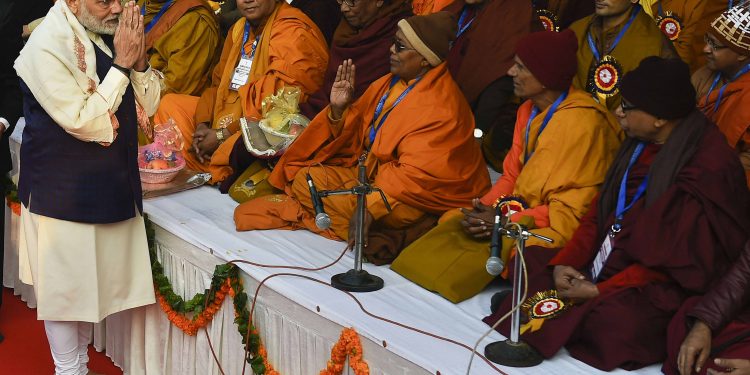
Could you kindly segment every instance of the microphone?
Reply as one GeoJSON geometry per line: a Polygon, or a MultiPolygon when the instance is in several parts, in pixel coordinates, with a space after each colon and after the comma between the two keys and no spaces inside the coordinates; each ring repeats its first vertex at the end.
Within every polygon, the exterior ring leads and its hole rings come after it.
{"type": "Polygon", "coordinates": [[[496,276],[500,274],[504,268],[504,264],[500,257],[500,235],[499,235],[501,220],[501,208],[499,204],[496,208],[490,246],[490,256],[487,261],[486,266],[486,271],[491,275],[496,276]]]}
{"type": "Polygon", "coordinates": [[[313,182],[313,180],[309,173],[307,173],[306,178],[309,188],[311,196],[311,200],[315,211],[315,223],[318,228],[322,230],[328,229],[331,224],[331,220],[329,215],[325,212],[323,203],[321,198],[313,182]]]}

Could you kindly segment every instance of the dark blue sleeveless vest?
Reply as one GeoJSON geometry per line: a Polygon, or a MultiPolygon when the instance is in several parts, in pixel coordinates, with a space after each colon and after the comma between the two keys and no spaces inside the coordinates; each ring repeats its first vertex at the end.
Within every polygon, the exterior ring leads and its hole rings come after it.
{"type": "MultiPolygon", "coordinates": [[[[24,103],[24,115],[26,122],[20,154],[19,200],[33,213],[62,220],[86,223],[115,223],[135,217],[136,206],[142,213],[142,194],[137,161],[137,121],[134,92],[129,84],[116,114],[119,123],[118,136],[108,148],[94,142],[85,142],[75,138],[54,122],[37,101],[25,83],[21,80],[24,103]],[[34,200],[29,204],[30,196],[34,200]]],[[[94,44],[96,55],[96,70],[100,81],[104,79],[114,60],[94,44]]],[[[111,42],[111,37],[106,41],[111,42]]]]}

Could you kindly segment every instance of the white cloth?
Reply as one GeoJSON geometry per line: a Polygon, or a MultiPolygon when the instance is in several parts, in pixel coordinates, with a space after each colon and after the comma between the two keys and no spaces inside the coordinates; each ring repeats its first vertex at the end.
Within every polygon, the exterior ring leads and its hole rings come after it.
{"type": "Polygon", "coordinates": [[[22,282],[33,285],[37,301],[37,319],[71,321],[98,322],[110,314],[136,307],[154,303],[155,299],[150,269],[150,262],[143,218],[139,215],[134,218],[114,224],[85,224],[51,218],[32,213],[22,204],[21,215],[19,253],[19,272],[22,282]]]}
{"type": "MultiPolygon", "coordinates": [[[[107,143],[111,143],[114,137],[112,117],[119,107],[122,96],[128,84],[128,78],[114,67],[110,69],[104,79],[100,81],[96,72],[96,60],[94,44],[111,57],[112,52],[99,35],[86,30],[78,21],[64,1],[58,0],[32,35],[15,62],[14,66],[19,76],[23,80],[47,114],[68,133],[80,140],[107,143]]],[[[160,99],[161,75],[149,68],[145,73],[131,72],[130,77],[137,101],[149,116],[155,113],[160,99]]]]}
{"type": "Polygon", "coordinates": [[[2,117],[0,117],[0,125],[1,125],[5,128],[2,130],[7,130],[10,126],[9,122],[4,118],[2,117]]]}
{"type": "MultiPolygon", "coordinates": [[[[415,372],[392,368],[375,374],[413,374],[422,373],[465,374],[469,359],[469,350],[380,321],[364,314],[349,296],[338,290],[295,277],[282,276],[269,280],[258,295],[262,304],[264,296],[277,295],[293,307],[276,300],[268,302],[266,306],[279,311],[281,323],[275,328],[261,318],[255,318],[273,364],[281,373],[304,374],[317,373],[308,368],[296,369],[305,364],[316,350],[301,342],[294,342],[303,334],[287,331],[291,324],[297,324],[306,331],[322,333],[313,323],[321,318],[344,327],[354,327],[364,341],[379,344],[379,348],[389,353],[379,356],[373,347],[364,346],[365,360],[381,363],[400,357],[427,371],[415,372]]],[[[338,256],[346,243],[328,240],[305,230],[294,231],[276,230],[235,232],[232,213],[238,204],[209,186],[144,201],[144,210],[155,224],[196,248],[211,254],[224,262],[235,259],[242,259],[264,264],[315,267],[328,264],[338,256]]],[[[355,294],[365,308],[374,313],[417,328],[449,338],[470,346],[489,328],[480,318],[489,314],[490,298],[495,290],[492,286],[478,295],[457,305],[407,280],[385,266],[376,267],[371,264],[363,264],[364,269],[384,279],[386,287],[376,292],[355,294]]],[[[500,368],[507,374],[547,374],[554,375],[587,374],[607,374],[570,357],[564,349],[538,367],[529,368],[500,368]]],[[[258,281],[274,273],[285,272],[302,274],[324,281],[351,268],[353,253],[347,252],[342,260],[330,268],[315,272],[294,271],[261,268],[245,264],[239,265],[246,275],[245,290],[252,296],[258,281]]],[[[475,357],[470,374],[497,374],[483,361],[475,357]]],[[[610,374],[660,374],[660,364],[636,371],[613,370],[610,374]]],[[[506,338],[494,331],[478,346],[480,354],[486,344],[506,338]]],[[[174,274],[166,273],[176,290],[185,290],[186,283],[174,274]]],[[[169,374],[205,375],[219,372],[165,371],[169,374]]],[[[185,273],[184,264],[165,266],[185,273]]],[[[187,288],[189,297],[203,289],[187,288]]],[[[187,362],[197,362],[202,360],[183,355],[187,362]]],[[[199,356],[204,350],[194,350],[199,356]]],[[[157,231],[157,241],[162,237],[157,231]]],[[[227,374],[239,373],[228,370],[227,374]]],[[[231,317],[231,310],[225,312],[231,317]]]]}
{"type": "Polygon", "coordinates": [[[87,375],[89,358],[87,353],[89,344],[92,337],[92,324],[79,322],[69,322],[45,321],[45,329],[50,347],[55,367],[55,375],[87,375]]]}

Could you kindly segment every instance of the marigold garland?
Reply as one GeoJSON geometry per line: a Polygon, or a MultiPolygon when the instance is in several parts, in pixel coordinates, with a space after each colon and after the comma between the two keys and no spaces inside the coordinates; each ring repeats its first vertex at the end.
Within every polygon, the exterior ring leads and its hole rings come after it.
{"type": "Polygon", "coordinates": [[[338,341],[331,350],[331,358],[328,362],[326,368],[320,372],[320,375],[341,375],[344,369],[347,356],[349,360],[349,365],[354,371],[355,375],[369,375],[369,366],[363,359],[363,352],[359,337],[354,328],[345,328],[342,332],[338,341]]]}
{"type": "Polygon", "coordinates": [[[18,198],[18,192],[17,187],[10,178],[6,175],[3,179],[2,184],[3,192],[6,200],[6,204],[11,210],[11,212],[17,216],[20,216],[21,206],[20,201],[18,198]]]}
{"type": "MultiPolygon", "coordinates": [[[[235,264],[217,265],[212,276],[211,287],[203,293],[199,293],[187,302],[175,293],[170,282],[164,273],[163,267],[158,260],[156,251],[155,232],[149,219],[145,216],[146,229],[154,286],[159,305],[166,314],[169,321],[188,335],[195,335],[199,329],[205,327],[220,309],[227,295],[233,299],[235,317],[234,321],[245,345],[250,355],[247,361],[251,366],[252,372],[259,375],[280,375],[269,362],[267,352],[261,341],[259,333],[252,323],[247,306],[248,300],[238,268],[235,264]]],[[[358,334],[353,328],[345,328],[333,348],[326,368],[319,373],[323,375],[333,374],[338,375],[342,374],[347,357],[355,375],[369,375],[369,367],[363,359],[363,353],[358,334]]]]}
{"type": "Polygon", "coordinates": [[[199,293],[187,302],[175,293],[170,282],[164,273],[164,269],[157,257],[154,228],[147,216],[144,216],[155,292],[161,309],[167,314],[169,321],[188,335],[195,335],[199,329],[205,327],[219,310],[227,295],[232,296],[235,313],[235,323],[242,338],[243,345],[250,345],[246,348],[250,354],[248,361],[254,374],[265,375],[279,375],[268,361],[265,349],[262,345],[258,332],[252,325],[247,307],[248,296],[244,291],[242,280],[239,276],[239,268],[232,264],[217,265],[213,274],[210,288],[203,293],[199,293]],[[248,338],[248,326],[250,334],[248,338]]]}

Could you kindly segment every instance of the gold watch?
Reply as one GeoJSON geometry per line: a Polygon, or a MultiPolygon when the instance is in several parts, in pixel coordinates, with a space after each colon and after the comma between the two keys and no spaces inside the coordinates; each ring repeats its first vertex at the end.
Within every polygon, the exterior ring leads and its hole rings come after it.
{"type": "Polygon", "coordinates": [[[216,137],[218,141],[220,144],[224,142],[225,140],[224,131],[223,133],[224,128],[220,128],[216,130],[216,137]]]}

